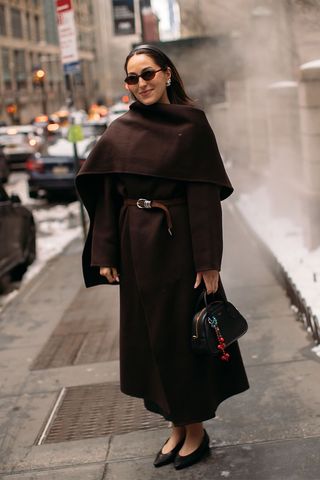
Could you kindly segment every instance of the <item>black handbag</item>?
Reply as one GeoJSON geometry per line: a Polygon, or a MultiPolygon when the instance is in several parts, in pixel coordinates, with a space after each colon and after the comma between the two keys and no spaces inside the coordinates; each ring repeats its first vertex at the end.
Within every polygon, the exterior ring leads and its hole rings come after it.
{"type": "Polygon", "coordinates": [[[201,294],[196,305],[196,312],[193,317],[192,324],[192,350],[198,354],[207,354],[216,356],[220,355],[221,360],[226,361],[230,360],[230,354],[224,349],[247,332],[248,326],[247,322],[233,304],[226,300],[220,294],[214,294],[213,300],[208,304],[206,289],[201,294]],[[198,308],[204,299],[204,307],[199,310],[198,308]]]}

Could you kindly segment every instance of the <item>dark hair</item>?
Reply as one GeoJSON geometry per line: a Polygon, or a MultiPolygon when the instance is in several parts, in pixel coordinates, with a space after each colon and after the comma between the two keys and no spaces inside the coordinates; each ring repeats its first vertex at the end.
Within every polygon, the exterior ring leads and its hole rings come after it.
{"type": "Polygon", "coordinates": [[[186,92],[181,78],[176,68],[168,56],[157,47],[152,45],[147,44],[143,44],[138,46],[131,50],[127,57],[125,62],[124,67],[126,74],[128,73],[127,69],[127,65],[130,58],[137,54],[145,54],[151,57],[157,65],[165,70],[170,66],[171,72],[171,85],[167,87],[167,92],[170,103],[179,104],[194,104],[193,100],[188,96],[186,92]]]}

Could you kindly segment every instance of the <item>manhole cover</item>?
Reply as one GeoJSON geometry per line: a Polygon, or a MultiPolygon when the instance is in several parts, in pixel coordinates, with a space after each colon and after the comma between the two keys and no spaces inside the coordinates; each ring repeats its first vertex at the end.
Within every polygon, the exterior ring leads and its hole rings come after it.
{"type": "Polygon", "coordinates": [[[36,440],[36,444],[53,443],[97,437],[115,433],[119,434],[137,430],[167,427],[168,422],[158,415],[146,410],[141,399],[124,395],[120,390],[119,384],[113,383],[103,383],[90,385],[69,387],[62,389],[52,411],[49,416],[44,427],[36,440]]]}

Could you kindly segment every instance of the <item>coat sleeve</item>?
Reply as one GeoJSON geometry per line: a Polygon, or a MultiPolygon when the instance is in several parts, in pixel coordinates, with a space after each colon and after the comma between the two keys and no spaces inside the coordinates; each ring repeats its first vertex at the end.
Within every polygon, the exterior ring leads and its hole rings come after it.
{"type": "Polygon", "coordinates": [[[105,175],[102,181],[102,188],[98,196],[93,223],[91,253],[91,266],[102,266],[119,267],[119,248],[118,207],[117,194],[115,191],[115,187],[114,182],[111,176],[105,175]]]}
{"type": "Polygon", "coordinates": [[[220,195],[220,188],[218,185],[198,182],[187,182],[186,187],[190,226],[191,231],[192,245],[195,269],[198,272],[209,270],[216,270],[220,271],[222,258],[223,246],[222,223],[222,213],[220,195]]]}

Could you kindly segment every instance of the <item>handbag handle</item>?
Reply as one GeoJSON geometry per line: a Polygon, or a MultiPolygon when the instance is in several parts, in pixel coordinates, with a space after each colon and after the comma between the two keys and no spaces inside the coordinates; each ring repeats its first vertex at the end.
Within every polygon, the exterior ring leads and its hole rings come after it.
{"type": "Polygon", "coordinates": [[[218,292],[208,294],[206,290],[206,288],[204,288],[200,294],[196,304],[195,311],[198,311],[200,305],[203,299],[205,306],[206,309],[208,306],[208,298],[207,300],[208,295],[212,295],[219,298],[223,301],[225,301],[224,297],[222,296],[220,292],[216,291],[218,292]]]}

